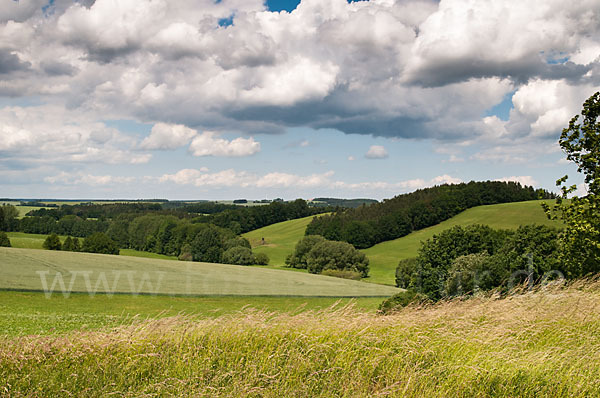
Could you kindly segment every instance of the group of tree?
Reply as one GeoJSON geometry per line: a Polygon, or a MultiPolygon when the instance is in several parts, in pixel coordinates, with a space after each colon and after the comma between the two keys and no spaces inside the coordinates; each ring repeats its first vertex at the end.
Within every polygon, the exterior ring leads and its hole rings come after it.
{"type": "MultiPolygon", "coordinates": [[[[77,252],[82,251],[81,243],[77,237],[67,236],[63,242],[61,242],[59,236],[55,234],[48,235],[43,244],[43,248],[47,250],[55,250],[72,251],[77,252]]],[[[112,252],[107,254],[113,254],[112,252]]]]}
{"type": "Polygon", "coordinates": [[[19,221],[18,219],[19,213],[16,207],[8,204],[3,204],[5,205],[0,206],[0,231],[10,232],[11,231],[17,231],[19,227],[19,221]]]}
{"type": "Polygon", "coordinates": [[[561,192],[554,205],[542,204],[549,218],[562,221],[563,228],[557,229],[541,226],[523,226],[515,231],[501,231],[482,226],[454,227],[423,243],[417,258],[400,261],[395,275],[397,285],[408,290],[385,301],[380,307],[384,312],[415,301],[432,300],[494,289],[504,291],[524,281],[527,286],[556,278],[572,279],[599,275],[600,266],[600,92],[596,92],[584,103],[581,123],[579,115],[573,117],[560,136],[559,144],[567,156],[567,160],[574,162],[583,176],[587,192],[583,195],[576,195],[577,185],[567,185],[568,176],[561,177],[556,183],[561,192]]]}
{"type": "Polygon", "coordinates": [[[353,279],[367,278],[369,270],[369,261],[365,254],[359,251],[349,243],[337,241],[328,240],[318,235],[308,235],[303,238],[296,244],[294,252],[289,255],[285,261],[287,266],[292,268],[307,269],[309,273],[337,276],[353,279]]]}
{"type": "Polygon", "coordinates": [[[544,190],[521,185],[515,182],[486,181],[457,184],[447,184],[419,190],[377,203],[353,209],[340,210],[332,214],[315,217],[306,229],[306,235],[320,235],[330,240],[343,241],[350,243],[358,248],[367,248],[375,244],[404,236],[413,231],[434,225],[452,217],[469,208],[482,205],[522,201],[544,198],[554,198],[553,194],[544,190]]]}
{"type": "Polygon", "coordinates": [[[11,243],[9,238],[5,232],[1,231],[0,232],[0,247],[11,247],[11,243]]]}
{"type": "Polygon", "coordinates": [[[499,230],[480,225],[472,225],[466,227],[456,226],[443,232],[424,242],[419,250],[417,258],[401,260],[396,270],[396,286],[425,295],[432,300],[494,289],[506,290],[524,282],[540,281],[567,274],[559,259],[559,229],[540,225],[524,225],[515,230],[499,230]]]}

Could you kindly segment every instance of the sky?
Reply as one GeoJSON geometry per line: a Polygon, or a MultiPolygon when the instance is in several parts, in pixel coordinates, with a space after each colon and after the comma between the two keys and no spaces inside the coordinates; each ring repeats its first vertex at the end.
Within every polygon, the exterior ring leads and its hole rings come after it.
{"type": "Polygon", "coordinates": [[[511,180],[556,191],[555,180],[568,173],[575,185],[583,181],[556,142],[561,132],[589,96],[600,89],[600,0],[559,1],[485,0],[301,0],[95,0],[2,0],[0,4],[0,197],[23,198],[134,199],[253,199],[334,197],[383,199],[432,185],[483,180],[511,180]]]}

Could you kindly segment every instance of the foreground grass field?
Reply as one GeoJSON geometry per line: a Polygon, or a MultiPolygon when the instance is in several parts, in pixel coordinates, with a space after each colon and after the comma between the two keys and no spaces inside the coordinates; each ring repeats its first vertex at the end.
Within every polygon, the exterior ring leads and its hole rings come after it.
{"type": "Polygon", "coordinates": [[[600,284],[591,282],[565,289],[553,288],[502,299],[494,297],[441,303],[428,308],[407,308],[394,316],[379,316],[349,308],[292,314],[250,311],[207,319],[182,316],[144,321],[132,320],[131,325],[100,332],[80,331],[57,336],[0,337],[0,391],[6,396],[106,396],[317,397],[399,396],[410,397],[579,397],[600,395],[600,284]]]}
{"type": "Polygon", "coordinates": [[[494,228],[509,229],[515,229],[522,225],[531,224],[539,224],[559,227],[558,222],[549,220],[541,207],[542,200],[501,204],[475,207],[467,210],[450,219],[431,227],[414,232],[404,237],[394,240],[381,243],[363,251],[368,257],[370,261],[370,277],[367,279],[371,282],[391,285],[395,285],[395,270],[399,260],[407,258],[416,257],[422,242],[445,230],[458,225],[463,226],[475,224],[483,224],[494,228]]]}
{"type": "Polygon", "coordinates": [[[374,312],[383,298],[364,297],[348,299],[331,297],[303,297],[231,296],[189,297],[118,295],[97,295],[92,297],[87,294],[73,294],[66,298],[59,294],[48,297],[43,293],[37,292],[0,291],[0,336],[19,336],[35,334],[43,335],[58,334],[76,330],[90,330],[107,329],[130,323],[135,320],[155,319],[183,314],[205,318],[213,318],[227,314],[237,314],[241,311],[247,312],[255,310],[296,314],[306,311],[322,310],[333,306],[340,307],[351,303],[357,311],[374,312]]]}
{"type": "Polygon", "coordinates": [[[395,288],[324,276],[253,267],[248,267],[233,265],[174,261],[157,259],[30,249],[0,248],[0,289],[51,291],[58,295],[64,292],[136,293],[182,295],[244,295],[353,297],[364,296],[389,296],[397,292],[395,288]]]}

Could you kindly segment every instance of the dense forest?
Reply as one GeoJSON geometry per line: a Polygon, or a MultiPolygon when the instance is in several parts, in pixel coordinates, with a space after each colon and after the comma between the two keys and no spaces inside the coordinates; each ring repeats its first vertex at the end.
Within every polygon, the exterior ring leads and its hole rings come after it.
{"type": "Polygon", "coordinates": [[[262,206],[244,207],[211,203],[199,203],[173,207],[165,206],[165,203],[127,203],[63,205],[57,208],[31,210],[23,219],[18,219],[18,212],[14,206],[7,205],[0,207],[0,230],[52,235],[53,234],[84,238],[98,247],[110,247],[113,254],[116,248],[128,248],[168,255],[178,256],[182,259],[210,262],[219,262],[226,258],[241,262],[264,262],[264,259],[251,258],[249,244],[235,237],[241,233],[275,223],[317,214],[332,209],[309,207],[304,200],[299,199],[292,202],[274,202],[262,206]]]}
{"type": "Polygon", "coordinates": [[[503,203],[554,198],[554,194],[542,189],[536,190],[532,187],[522,186],[518,183],[510,182],[488,181],[484,182],[472,182],[453,185],[442,185],[418,190],[412,193],[400,195],[388,200],[354,209],[341,209],[332,214],[317,217],[307,226],[306,235],[320,235],[330,240],[344,241],[352,244],[358,248],[367,248],[375,244],[407,235],[411,232],[437,224],[452,217],[465,210],[476,206],[503,203]]]}

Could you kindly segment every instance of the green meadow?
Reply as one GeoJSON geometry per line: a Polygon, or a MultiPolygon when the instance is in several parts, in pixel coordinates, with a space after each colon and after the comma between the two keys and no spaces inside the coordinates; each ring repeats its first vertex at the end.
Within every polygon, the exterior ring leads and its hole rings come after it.
{"type": "Polygon", "coordinates": [[[266,253],[270,259],[269,266],[280,267],[284,267],[286,257],[293,251],[298,240],[302,238],[306,229],[306,226],[310,223],[314,216],[310,216],[304,218],[282,222],[265,227],[243,234],[243,236],[249,240],[255,253],[266,253]],[[264,245],[262,240],[264,237],[264,245]]]}
{"type": "Polygon", "coordinates": [[[395,288],[318,275],[236,265],[177,261],[150,258],[16,248],[0,248],[0,270],[3,276],[0,280],[0,289],[33,290],[37,291],[72,292],[152,294],[183,295],[241,295],[350,297],[367,296],[389,296],[399,291],[395,288]]]}

